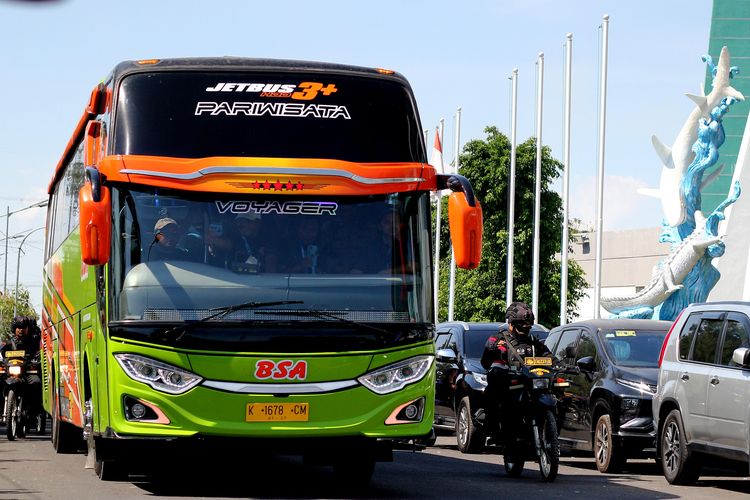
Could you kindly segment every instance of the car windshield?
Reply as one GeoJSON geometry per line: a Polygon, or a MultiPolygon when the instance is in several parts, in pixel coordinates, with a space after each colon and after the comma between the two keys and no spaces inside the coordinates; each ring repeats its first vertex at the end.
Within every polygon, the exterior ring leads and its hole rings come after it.
{"type": "Polygon", "coordinates": [[[667,331],[661,331],[616,329],[603,331],[599,333],[608,355],[616,365],[627,367],[640,367],[657,368],[659,354],[667,331]]]}
{"type": "Polygon", "coordinates": [[[273,306],[274,314],[263,308],[241,308],[209,322],[234,322],[244,320],[319,321],[327,316],[298,314],[302,310],[333,312],[342,319],[363,322],[428,323],[431,317],[429,193],[405,193],[359,197],[279,197],[176,192],[157,188],[112,186],[114,250],[110,266],[114,294],[112,319],[116,321],[198,321],[219,308],[244,302],[298,301],[281,307],[273,306]],[[289,315],[279,314],[286,307],[289,315]]]}
{"type": "Polygon", "coordinates": [[[488,338],[498,332],[497,328],[487,329],[476,330],[474,329],[466,331],[464,335],[464,344],[465,354],[466,358],[481,359],[483,351],[488,338]]]}

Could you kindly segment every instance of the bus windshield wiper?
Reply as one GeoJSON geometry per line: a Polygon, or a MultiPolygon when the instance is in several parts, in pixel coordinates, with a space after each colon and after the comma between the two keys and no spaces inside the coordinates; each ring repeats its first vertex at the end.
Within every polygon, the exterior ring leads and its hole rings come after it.
{"type": "Polygon", "coordinates": [[[310,309],[306,310],[278,311],[262,311],[263,314],[294,316],[320,318],[330,318],[346,324],[365,328],[379,332],[390,336],[394,333],[381,328],[364,323],[347,319],[333,313],[324,311],[317,309],[310,309]]]}
{"type": "Polygon", "coordinates": [[[282,300],[284,301],[277,301],[261,302],[251,301],[233,305],[210,309],[214,313],[195,321],[181,324],[165,331],[162,335],[165,340],[173,337],[175,341],[179,341],[187,331],[189,329],[213,319],[219,319],[233,312],[241,310],[252,309],[281,305],[296,304],[302,304],[303,301],[282,300]]]}

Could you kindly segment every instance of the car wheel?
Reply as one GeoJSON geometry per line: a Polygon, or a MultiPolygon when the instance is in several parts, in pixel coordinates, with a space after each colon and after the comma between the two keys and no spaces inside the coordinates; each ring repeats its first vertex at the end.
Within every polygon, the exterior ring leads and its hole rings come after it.
{"type": "Polygon", "coordinates": [[[697,459],[689,454],[684,428],[679,410],[674,409],[668,414],[663,425],[660,438],[662,467],[664,476],[670,484],[683,485],[695,484],[700,474],[700,464],[697,459]]]}
{"type": "Polygon", "coordinates": [[[465,397],[460,401],[456,423],[456,433],[458,450],[463,453],[478,453],[483,449],[485,439],[483,433],[475,426],[472,416],[472,411],[469,397],[465,397]]]}
{"type": "Polygon", "coordinates": [[[601,473],[613,473],[620,472],[626,461],[623,450],[619,442],[614,436],[611,418],[609,414],[600,415],[595,428],[594,437],[594,455],[597,468],[601,473]]]}

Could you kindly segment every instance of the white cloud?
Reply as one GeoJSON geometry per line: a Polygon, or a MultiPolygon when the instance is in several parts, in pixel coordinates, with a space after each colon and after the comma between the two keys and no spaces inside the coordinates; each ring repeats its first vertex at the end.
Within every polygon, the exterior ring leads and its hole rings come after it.
{"type": "MultiPolygon", "coordinates": [[[[641,228],[661,226],[663,214],[659,200],[639,194],[637,189],[652,187],[642,180],[634,177],[605,174],[604,194],[603,201],[604,206],[603,223],[604,231],[641,228]]],[[[571,200],[570,209],[571,217],[594,223],[596,219],[596,178],[591,175],[577,179],[575,183],[571,182],[571,200]]]]}

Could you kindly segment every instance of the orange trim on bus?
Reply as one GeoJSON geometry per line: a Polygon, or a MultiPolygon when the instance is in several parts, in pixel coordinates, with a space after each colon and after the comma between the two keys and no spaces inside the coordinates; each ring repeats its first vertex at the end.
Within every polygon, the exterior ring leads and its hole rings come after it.
{"type": "Polygon", "coordinates": [[[48,194],[52,194],[55,186],[60,176],[68,158],[77,145],[89,121],[98,115],[104,113],[111,104],[111,94],[109,94],[106,86],[100,82],[92,91],[86,107],[74,130],[56,167],[51,181],[48,187],[48,194]]]}
{"type": "Polygon", "coordinates": [[[97,167],[109,182],[116,181],[203,192],[278,194],[345,195],[362,195],[436,189],[436,171],[431,165],[420,163],[359,163],[337,160],[274,158],[219,157],[191,159],[132,155],[106,156],[97,167]]]}

